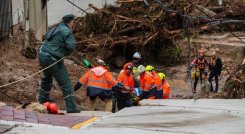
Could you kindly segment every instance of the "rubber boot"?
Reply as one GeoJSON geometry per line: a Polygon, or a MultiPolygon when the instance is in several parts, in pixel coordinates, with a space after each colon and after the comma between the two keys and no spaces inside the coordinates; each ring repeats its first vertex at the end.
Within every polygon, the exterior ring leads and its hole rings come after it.
{"type": "Polygon", "coordinates": [[[95,111],[96,106],[95,108],[96,100],[97,99],[92,100],[90,99],[89,108],[93,111],[95,111]]]}
{"type": "Polygon", "coordinates": [[[75,102],[75,98],[74,95],[70,95],[70,96],[65,97],[65,101],[67,112],[68,113],[80,113],[80,110],[78,110],[75,103],[73,102],[75,102]]]}
{"type": "Polygon", "coordinates": [[[105,111],[110,112],[112,112],[112,99],[106,99],[104,100],[105,104],[105,111]]]}

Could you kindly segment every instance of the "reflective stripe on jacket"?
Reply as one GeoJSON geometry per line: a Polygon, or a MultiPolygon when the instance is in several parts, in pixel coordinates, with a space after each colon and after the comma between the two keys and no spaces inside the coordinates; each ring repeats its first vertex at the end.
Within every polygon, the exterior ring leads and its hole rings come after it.
{"type": "MultiPolygon", "coordinates": [[[[130,89],[130,93],[133,93],[134,83],[134,78],[132,74],[128,75],[126,75],[126,70],[123,70],[119,75],[117,79],[118,81],[119,82],[123,84],[125,88],[126,87],[128,89],[130,89]]],[[[122,92],[123,93],[127,93],[129,92],[123,89],[122,92]]]]}
{"type": "Polygon", "coordinates": [[[157,87],[157,90],[162,90],[163,88],[162,84],[162,80],[161,79],[155,71],[153,71],[152,74],[155,80],[155,83],[157,87]]]}
{"type": "Polygon", "coordinates": [[[100,66],[93,68],[88,71],[79,81],[84,85],[86,82],[87,84],[88,89],[89,87],[93,87],[99,89],[111,90],[111,88],[117,84],[117,82],[116,80],[107,69],[101,66],[100,66]]]}
{"type": "Polygon", "coordinates": [[[164,80],[163,85],[163,99],[168,99],[169,98],[170,90],[170,86],[166,80],[164,80]]]}
{"type": "Polygon", "coordinates": [[[154,78],[152,74],[148,72],[145,72],[144,74],[140,76],[140,88],[144,91],[148,91],[155,87],[156,87],[154,78]]]}

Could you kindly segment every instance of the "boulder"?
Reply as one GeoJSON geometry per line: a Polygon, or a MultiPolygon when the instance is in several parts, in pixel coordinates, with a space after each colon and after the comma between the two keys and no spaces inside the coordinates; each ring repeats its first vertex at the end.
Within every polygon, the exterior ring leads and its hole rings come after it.
{"type": "Polygon", "coordinates": [[[209,56],[207,57],[213,56],[214,52],[212,51],[207,51],[205,54],[205,56],[209,56]]]}
{"type": "Polygon", "coordinates": [[[27,111],[32,111],[40,113],[48,113],[47,108],[43,105],[37,102],[36,102],[29,104],[26,108],[27,111]]]}
{"type": "Polygon", "coordinates": [[[2,102],[0,102],[0,107],[5,106],[6,106],[6,103],[2,102]]]}
{"type": "Polygon", "coordinates": [[[67,59],[66,60],[65,58],[64,63],[68,65],[73,65],[74,63],[74,61],[67,59]]]}

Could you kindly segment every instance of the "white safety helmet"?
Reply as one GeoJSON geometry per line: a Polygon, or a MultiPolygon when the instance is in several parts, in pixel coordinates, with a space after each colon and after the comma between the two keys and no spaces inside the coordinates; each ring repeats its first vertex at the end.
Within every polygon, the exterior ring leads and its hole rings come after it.
{"type": "Polygon", "coordinates": [[[141,59],[141,54],[139,52],[135,52],[133,55],[133,58],[140,59],[141,59]]]}
{"type": "Polygon", "coordinates": [[[104,61],[102,59],[98,59],[97,62],[97,64],[101,66],[105,66],[106,65],[104,61]]]}
{"type": "Polygon", "coordinates": [[[147,70],[146,69],[143,65],[140,65],[140,67],[139,65],[137,69],[139,74],[143,73],[147,70]]]}

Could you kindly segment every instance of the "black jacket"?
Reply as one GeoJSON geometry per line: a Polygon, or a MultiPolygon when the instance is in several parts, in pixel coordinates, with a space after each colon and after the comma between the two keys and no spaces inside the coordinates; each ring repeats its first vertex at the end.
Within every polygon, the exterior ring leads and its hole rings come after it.
{"type": "Polygon", "coordinates": [[[211,66],[209,62],[209,70],[210,70],[212,74],[216,75],[220,75],[221,74],[223,63],[222,65],[222,60],[218,57],[216,60],[216,64],[212,66],[212,64],[211,66]]]}

